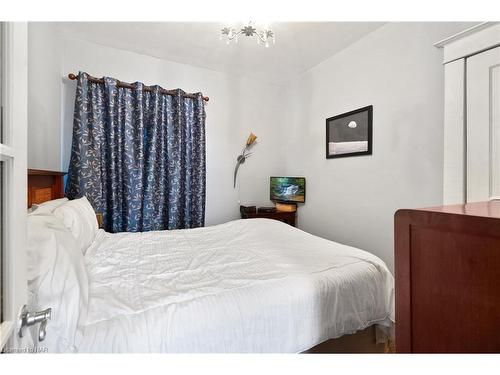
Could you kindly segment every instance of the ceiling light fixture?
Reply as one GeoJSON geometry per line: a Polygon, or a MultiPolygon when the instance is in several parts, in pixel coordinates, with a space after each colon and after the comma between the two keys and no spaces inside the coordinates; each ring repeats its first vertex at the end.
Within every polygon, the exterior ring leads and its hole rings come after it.
{"type": "Polygon", "coordinates": [[[249,22],[249,23],[245,25],[239,30],[228,26],[221,29],[220,38],[222,41],[223,37],[226,41],[226,44],[230,44],[230,42],[234,40],[237,44],[239,35],[243,35],[249,37],[257,37],[257,45],[262,43],[265,47],[269,47],[270,41],[275,45],[275,37],[274,32],[267,28],[261,30],[257,30],[253,22],[249,22]]]}

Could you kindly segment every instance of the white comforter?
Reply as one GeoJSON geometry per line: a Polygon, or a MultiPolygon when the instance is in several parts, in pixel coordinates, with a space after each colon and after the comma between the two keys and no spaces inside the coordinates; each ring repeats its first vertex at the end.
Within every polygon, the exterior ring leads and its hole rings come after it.
{"type": "Polygon", "coordinates": [[[90,282],[89,306],[86,324],[80,327],[84,339],[77,345],[80,352],[300,352],[326,340],[363,329],[374,323],[390,326],[393,316],[393,277],[381,259],[364,251],[319,238],[277,221],[264,219],[232,221],[218,226],[188,230],[111,234],[101,231],[85,256],[90,282]]]}

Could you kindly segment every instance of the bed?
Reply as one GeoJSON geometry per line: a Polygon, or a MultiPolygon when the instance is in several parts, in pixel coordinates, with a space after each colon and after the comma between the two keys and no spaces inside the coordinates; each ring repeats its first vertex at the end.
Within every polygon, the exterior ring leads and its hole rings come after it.
{"type": "MultiPolygon", "coordinates": [[[[45,215],[31,215],[32,231],[40,233],[31,244],[31,252],[38,252],[46,232],[40,230],[47,221],[50,228],[59,228],[57,234],[66,245],[47,247],[47,258],[60,260],[69,255],[68,246],[77,248],[63,265],[65,290],[58,291],[59,299],[48,299],[47,303],[58,304],[61,295],[72,294],[72,299],[59,311],[70,312],[58,317],[67,322],[68,313],[73,321],[71,329],[51,321],[47,334],[49,351],[90,352],[124,352],[299,353],[315,348],[319,344],[359,332],[373,332],[375,328],[389,336],[394,320],[394,282],[391,273],[380,259],[367,252],[320,238],[278,221],[263,219],[234,220],[224,224],[197,229],[135,233],[106,233],[95,226],[91,241],[77,237],[85,230],[69,236],[64,232],[67,222],[51,212],[45,215]],[[75,276],[72,283],[67,280],[70,265],[75,276]],[[55,327],[51,338],[51,323],[55,327]],[[88,246],[81,246],[87,240],[88,246]]],[[[41,285],[37,276],[32,288],[34,296],[45,295],[44,288],[54,290],[54,281],[49,287],[41,285]]],[[[35,297],[33,304],[41,304],[40,297],[35,297]]]]}

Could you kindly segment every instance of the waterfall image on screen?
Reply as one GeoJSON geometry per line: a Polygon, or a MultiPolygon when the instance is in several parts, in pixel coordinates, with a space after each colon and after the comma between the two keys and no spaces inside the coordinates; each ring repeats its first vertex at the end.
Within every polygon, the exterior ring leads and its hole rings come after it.
{"type": "Polygon", "coordinates": [[[301,203],[305,202],[305,178],[301,177],[271,177],[270,186],[270,198],[272,201],[285,202],[297,202],[301,203]]]}

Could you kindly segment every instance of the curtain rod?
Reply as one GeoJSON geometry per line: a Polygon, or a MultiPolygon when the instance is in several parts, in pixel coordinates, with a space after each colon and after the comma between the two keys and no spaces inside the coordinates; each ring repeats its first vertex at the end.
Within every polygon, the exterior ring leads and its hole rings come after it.
{"type": "MultiPolygon", "coordinates": [[[[135,88],[135,85],[117,80],[117,86],[119,87],[132,89],[135,88]]],[[[104,78],[96,78],[88,75],[88,80],[93,83],[104,84],[104,78]]],[[[171,90],[161,89],[159,93],[170,95],[176,95],[176,90],[171,90]]],[[[71,80],[77,80],[78,76],[70,72],[67,77],[71,80]]],[[[198,97],[194,94],[186,93],[182,96],[195,99],[198,97]]],[[[149,86],[144,86],[143,91],[153,92],[153,89],[149,86]]],[[[209,101],[209,97],[203,96],[203,101],[209,101]]]]}

